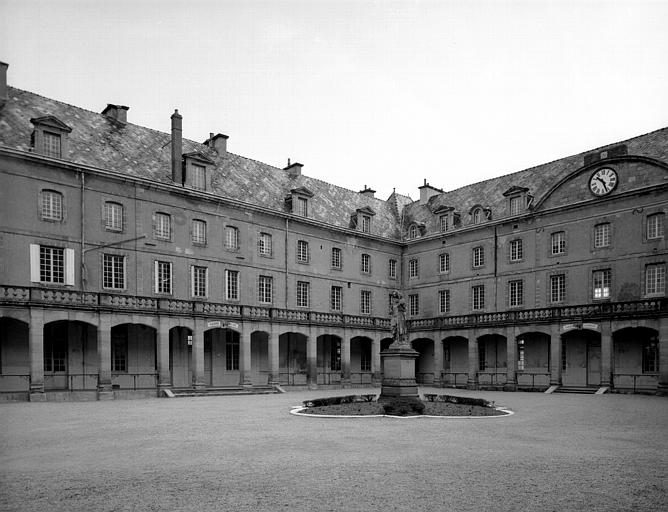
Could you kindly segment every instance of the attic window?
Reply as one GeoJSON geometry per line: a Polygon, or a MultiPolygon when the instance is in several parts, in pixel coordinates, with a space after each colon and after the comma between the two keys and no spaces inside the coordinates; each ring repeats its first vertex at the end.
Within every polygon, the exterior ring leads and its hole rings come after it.
{"type": "Polygon", "coordinates": [[[60,134],[44,131],[43,134],[43,154],[50,157],[61,158],[61,138],[60,134]]]}
{"type": "Polygon", "coordinates": [[[201,165],[195,164],[191,164],[192,180],[192,184],[193,188],[201,190],[206,190],[206,167],[201,165]]]}
{"type": "Polygon", "coordinates": [[[296,215],[303,217],[309,217],[309,198],[313,197],[313,193],[304,187],[300,187],[291,190],[289,195],[286,196],[285,201],[286,210],[296,215]]]}
{"type": "Polygon", "coordinates": [[[408,238],[411,239],[419,238],[421,234],[419,228],[417,224],[411,224],[409,228],[408,234],[408,238]]]}
{"type": "Polygon", "coordinates": [[[509,199],[510,203],[510,215],[512,216],[519,215],[522,211],[522,206],[523,200],[522,196],[514,196],[509,199]]]}
{"type": "Polygon", "coordinates": [[[296,210],[296,214],[303,217],[308,217],[308,199],[303,197],[298,197],[297,199],[296,210]]]}
{"type": "Polygon", "coordinates": [[[211,168],[215,163],[202,153],[196,152],[183,154],[184,180],[184,185],[193,189],[204,191],[211,190],[211,168]]]}
{"type": "Polygon", "coordinates": [[[475,224],[479,224],[482,222],[483,218],[483,209],[480,207],[476,207],[472,212],[472,223],[475,224]]]}
{"type": "Polygon", "coordinates": [[[371,229],[371,217],[368,215],[362,214],[361,217],[361,223],[362,231],[365,233],[370,233],[371,229]]]}
{"type": "Polygon", "coordinates": [[[35,152],[51,158],[66,158],[68,154],[68,140],[67,136],[72,130],[69,126],[53,116],[45,116],[38,118],[32,118],[30,121],[35,127],[31,135],[31,144],[35,152]]]}
{"type": "Polygon", "coordinates": [[[528,189],[524,187],[512,186],[507,191],[502,194],[508,198],[508,211],[510,216],[514,216],[521,215],[529,205],[532,197],[528,193],[528,189]]]}

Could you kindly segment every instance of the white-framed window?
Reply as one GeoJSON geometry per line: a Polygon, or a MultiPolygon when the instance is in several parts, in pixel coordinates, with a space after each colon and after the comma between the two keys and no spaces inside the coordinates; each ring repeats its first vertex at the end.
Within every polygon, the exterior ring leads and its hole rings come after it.
{"type": "Polygon", "coordinates": [[[654,263],[646,265],[645,273],[646,295],[664,295],[666,286],[666,267],[665,263],[654,263]]]}
{"type": "Polygon", "coordinates": [[[340,270],[342,267],[342,253],[341,249],[337,247],[333,247],[331,250],[331,266],[332,268],[340,270]]]}
{"type": "Polygon", "coordinates": [[[228,225],[225,228],[225,248],[228,250],[239,250],[239,230],[236,226],[228,225]]]}
{"type": "Polygon", "coordinates": [[[40,283],[59,284],[74,286],[74,250],[66,248],[48,246],[36,244],[29,244],[31,282],[40,283]]]}
{"type": "Polygon", "coordinates": [[[450,228],[449,214],[444,214],[439,216],[439,220],[440,230],[441,232],[445,232],[449,230],[450,228]]]}
{"type": "Polygon", "coordinates": [[[367,274],[371,272],[371,258],[369,254],[365,253],[361,254],[361,260],[360,269],[362,273],[366,273],[367,274]]]}
{"type": "Polygon", "coordinates": [[[206,167],[201,165],[195,164],[191,164],[190,169],[191,169],[192,177],[191,183],[193,188],[200,190],[206,190],[206,167]]]}
{"type": "Polygon", "coordinates": [[[605,299],[610,298],[611,292],[611,269],[605,269],[593,271],[593,299],[605,299]]]}
{"type": "Polygon", "coordinates": [[[268,304],[272,303],[273,291],[273,278],[270,276],[266,276],[260,275],[258,281],[258,301],[261,303],[268,304]]]}
{"type": "Polygon", "coordinates": [[[330,308],[334,311],[341,311],[342,307],[342,287],[338,286],[332,286],[330,294],[330,308]]]}
{"type": "Polygon", "coordinates": [[[417,259],[412,259],[410,260],[409,261],[409,278],[418,278],[419,276],[419,260],[417,259]]]}
{"type": "Polygon", "coordinates": [[[44,155],[49,157],[60,158],[62,153],[61,146],[61,136],[62,135],[46,131],[43,131],[44,155]]]}
{"type": "Polygon", "coordinates": [[[123,205],[119,203],[110,201],[106,201],[104,204],[104,225],[106,230],[119,232],[123,231],[123,205]]]}
{"type": "Polygon", "coordinates": [[[259,255],[268,257],[272,256],[273,247],[272,246],[272,238],[271,234],[265,233],[259,233],[258,240],[258,251],[259,255]]]}
{"type": "Polygon", "coordinates": [[[450,312],[450,289],[444,290],[439,290],[438,294],[439,312],[441,314],[446,314],[450,312]]]}
{"type": "Polygon", "coordinates": [[[413,294],[409,295],[409,312],[410,316],[415,316],[419,315],[419,295],[417,294],[413,294]]]}
{"type": "Polygon", "coordinates": [[[308,217],[308,199],[302,197],[298,197],[297,200],[297,215],[304,217],[308,217]]]}
{"type": "Polygon", "coordinates": [[[109,254],[103,254],[103,288],[110,289],[125,289],[125,256],[109,254]]]}
{"type": "Polygon", "coordinates": [[[53,221],[63,221],[63,197],[62,193],[52,190],[45,189],[41,191],[41,208],[40,208],[42,220],[53,221]]]}
{"type": "Polygon", "coordinates": [[[204,245],[207,243],[206,232],[206,222],[195,218],[192,222],[192,227],[191,236],[193,244],[204,245]]]}
{"type": "Polygon", "coordinates": [[[208,293],[208,268],[203,266],[196,266],[194,264],[191,268],[191,293],[193,297],[207,297],[208,293]]]}
{"type": "Polygon", "coordinates": [[[647,239],[659,239],[664,237],[664,213],[655,213],[657,214],[647,215],[647,239]]]}
{"type": "Polygon", "coordinates": [[[154,216],[154,238],[162,240],[171,240],[171,217],[169,214],[157,212],[154,216]]]}
{"type": "Polygon", "coordinates": [[[365,233],[370,233],[371,231],[371,217],[367,215],[361,215],[361,219],[362,231],[365,233]]]}
{"type": "Polygon", "coordinates": [[[472,309],[475,311],[479,311],[484,309],[485,305],[485,294],[484,285],[477,285],[472,287],[472,309]]]}
{"type": "Polygon", "coordinates": [[[154,289],[156,293],[165,294],[172,294],[172,263],[167,261],[162,261],[156,260],[154,266],[154,289]]]}
{"type": "Polygon", "coordinates": [[[472,223],[475,224],[479,224],[482,222],[483,218],[483,212],[482,208],[476,208],[472,213],[472,223]]]}
{"type": "Polygon", "coordinates": [[[419,227],[415,224],[411,224],[409,228],[408,234],[408,238],[411,239],[419,238],[420,236],[420,231],[419,227]]]}
{"type": "Polygon", "coordinates": [[[397,277],[397,260],[391,258],[388,262],[388,277],[392,279],[396,279],[397,277]]]}
{"type": "Polygon", "coordinates": [[[523,260],[523,246],[522,239],[516,239],[510,241],[509,246],[509,257],[511,262],[517,262],[523,260]]]}
{"type": "Polygon", "coordinates": [[[513,216],[518,215],[522,213],[522,204],[525,199],[521,196],[515,196],[510,198],[510,215],[513,216]]]}
{"type": "Polygon", "coordinates": [[[557,232],[551,233],[550,244],[551,242],[551,255],[556,255],[565,254],[566,248],[566,233],[563,231],[559,231],[557,232]]]}
{"type": "Polygon", "coordinates": [[[611,227],[610,223],[602,223],[594,226],[594,247],[599,248],[610,247],[610,237],[611,227]]]}
{"type": "Polygon", "coordinates": [[[302,263],[308,263],[309,259],[309,246],[307,241],[302,240],[298,240],[297,245],[297,262],[302,263]]]}
{"type": "Polygon", "coordinates": [[[518,307],[523,305],[523,280],[513,280],[508,282],[509,286],[508,288],[509,294],[509,307],[518,307]]]}
{"type": "Polygon", "coordinates": [[[371,291],[367,290],[361,290],[360,295],[360,314],[365,315],[371,314],[371,291]]]}
{"type": "Polygon", "coordinates": [[[560,303],[565,301],[566,295],[566,278],[565,274],[550,275],[550,301],[553,303],[560,303]]]}
{"type": "Polygon", "coordinates": [[[474,268],[483,267],[485,263],[484,252],[484,248],[479,246],[472,249],[472,264],[474,268]]]}
{"type": "Polygon", "coordinates": [[[439,273],[446,273],[450,271],[450,258],[449,253],[442,253],[438,255],[439,273]]]}
{"type": "Polygon", "coordinates": [[[309,289],[310,287],[308,282],[301,281],[297,281],[296,296],[296,303],[297,307],[309,307],[309,289]]]}
{"type": "Polygon", "coordinates": [[[231,270],[225,270],[225,292],[226,300],[239,300],[239,271],[231,270]]]}

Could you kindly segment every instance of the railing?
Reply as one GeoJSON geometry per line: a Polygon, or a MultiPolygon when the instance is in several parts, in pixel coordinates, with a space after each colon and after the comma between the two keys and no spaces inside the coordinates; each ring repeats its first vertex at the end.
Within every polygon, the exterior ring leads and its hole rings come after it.
{"type": "Polygon", "coordinates": [[[289,370],[279,372],[279,383],[282,385],[307,385],[307,377],[306,370],[289,370]]]}
{"type": "Polygon", "coordinates": [[[634,393],[638,390],[656,390],[658,385],[658,379],[659,375],[655,373],[613,373],[612,378],[612,387],[616,389],[628,389],[630,388],[623,379],[626,378],[628,380],[632,379],[632,389],[634,393]],[[640,379],[645,382],[643,386],[638,386],[636,382],[640,379]],[[651,385],[646,384],[647,381],[652,381],[651,385]]]}
{"type": "Polygon", "coordinates": [[[415,377],[416,375],[416,381],[418,384],[429,385],[433,385],[436,380],[436,374],[433,372],[416,372],[415,377]]]}
{"type": "MultiPolygon", "coordinates": [[[[67,373],[67,381],[68,385],[67,389],[71,391],[80,390],[96,390],[98,386],[98,373],[67,373]]],[[[59,376],[56,374],[52,376],[55,380],[59,376]]]]}
{"type": "Polygon", "coordinates": [[[372,372],[368,371],[366,372],[351,372],[350,376],[350,380],[351,384],[369,385],[373,384],[373,376],[372,372]]]}
{"type": "Polygon", "coordinates": [[[153,389],[157,388],[158,378],[157,372],[148,372],[144,373],[113,373],[111,379],[113,389],[130,389],[130,386],[126,384],[131,376],[132,379],[132,384],[131,389],[135,391],[141,389],[153,389]]]}
{"type": "Polygon", "coordinates": [[[450,385],[454,387],[462,386],[466,386],[468,383],[468,372],[455,372],[441,371],[441,381],[443,384],[450,385]],[[458,382],[458,376],[464,377],[458,382]],[[450,376],[454,377],[451,382],[450,376]]]}
{"type": "Polygon", "coordinates": [[[322,372],[318,371],[317,378],[317,384],[325,385],[336,384],[340,384],[343,379],[341,371],[324,371],[322,372]]]}
{"type": "Polygon", "coordinates": [[[528,387],[528,377],[531,377],[531,382],[530,389],[536,389],[536,377],[540,377],[539,380],[539,385],[541,388],[545,387],[545,388],[549,387],[550,381],[550,373],[542,372],[538,372],[516,371],[515,376],[516,382],[518,387],[528,387]]]}
{"type": "Polygon", "coordinates": [[[507,371],[476,371],[476,378],[478,385],[486,385],[499,386],[505,384],[507,381],[507,371]],[[481,380],[481,376],[485,378],[481,380]]]}
{"type": "Polygon", "coordinates": [[[29,391],[30,385],[30,374],[0,374],[0,391],[5,392],[24,392],[29,391]]]}

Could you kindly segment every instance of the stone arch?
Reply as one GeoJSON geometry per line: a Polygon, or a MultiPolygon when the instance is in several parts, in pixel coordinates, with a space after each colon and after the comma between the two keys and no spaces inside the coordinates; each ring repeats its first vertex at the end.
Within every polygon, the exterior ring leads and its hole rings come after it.
{"type": "Polygon", "coordinates": [[[600,331],[576,328],[561,334],[561,345],[562,385],[576,387],[599,386],[601,381],[601,338],[600,331]]]}
{"type": "Polygon", "coordinates": [[[372,383],[372,352],[373,340],[367,336],[360,335],[351,338],[350,349],[350,374],[351,384],[355,385],[372,383]]]}
{"type": "Polygon", "coordinates": [[[612,333],[613,349],[613,377],[612,384],[615,389],[637,392],[651,392],[656,391],[658,385],[659,371],[659,333],[656,329],[644,326],[620,328],[612,333]]]}
{"type": "Polygon", "coordinates": [[[282,385],[307,385],[307,348],[308,338],[305,334],[298,332],[291,331],[280,334],[279,339],[279,380],[282,385]]]}
{"type": "Polygon", "coordinates": [[[203,332],[204,343],[203,348],[203,385],[208,386],[238,386],[240,382],[241,358],[241,334],[239,328],[221,327],[212,327],[203,332]]]}
{"type": "Polygon", "coordinates": [[[316,339],[317,365],[316,363],[317,373],[317,384],[324,385],[337,384],[341,384],[343,375],[345,354],[343,352],[343,341],[340,336],[331,334],[320,334],[316,339]]]}
{"type": "Polygon", "coordinates": [[[157,387],[157,329],[150,323],[130,322],[117,323],[111,327],[110,339],[111,347],[111,374],[112,386],[117,389],[149,389],[157,387]]]}
{"type": "Polygon", "coordinates": [[[93,390],[97,389],[98,371],[98,350],[97,325],[79,320],[63,319],[47,321],[43,328],[44,390],[93,390]]]}
{"type": "Polygon", "coordinates": [[[516,354],[517,356],[516,363],[517,387],[523,389],[545,389],[549,387],[550,381],[551,351],[551,338],[549,334],[538,331],[527,330],[517,335],[515,341],[517,345],[516,354]]]}
{"type": "Polygon", "coordinates": [[[0,392],[24,392],[29,390],[30,374],[29,343],[29,323],[11,316],[1,316],[0,321],[0,392]]]}
{"type": "Polygon", "coordinates": [[[507,380],[507,340],[505,336],[495,333],[487,333],[477,338],[477,377],[478,385],[482,387],[499,387],[505,385],[507,380]]]}
{"type": "Polygon", "coordinates": [[[444,384],[450,387],[456,387],[465,388],[468,381],[468,340],[465,336],[456,335],[445,337],[442,341],[444,354],[443,355],[444,367],[442,375],[442,380],[444,384]]]}
{"type": "Polygon", "coordinates": [[[169,328],[169,369],[171,377],[171,385],[175,388],[179,388],[190,387],[192,383],[192,372],[191,368],[193,329],[190,327],[182,325],[177,325],[169,328]]]}

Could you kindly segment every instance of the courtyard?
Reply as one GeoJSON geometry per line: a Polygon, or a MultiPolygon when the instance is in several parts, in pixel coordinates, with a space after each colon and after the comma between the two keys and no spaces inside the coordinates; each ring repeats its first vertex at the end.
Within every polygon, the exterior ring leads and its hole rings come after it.
{"type": "Polygon", "coordinates": [[[489,399],[516,412],[512,416],[496,418],[338,418],[298,417],[288,414],[291,407],[311,398],[369,392],[369,389],[290,392],[282,395],[269,395],[51,403],[0,403],[0,510],[35,511],[235,510],[246,511],[432,510],[657,511],[668,504],[668,399],[636,395],[553,395],[421,388],[421,393],[447,393],[489,399]]]}

